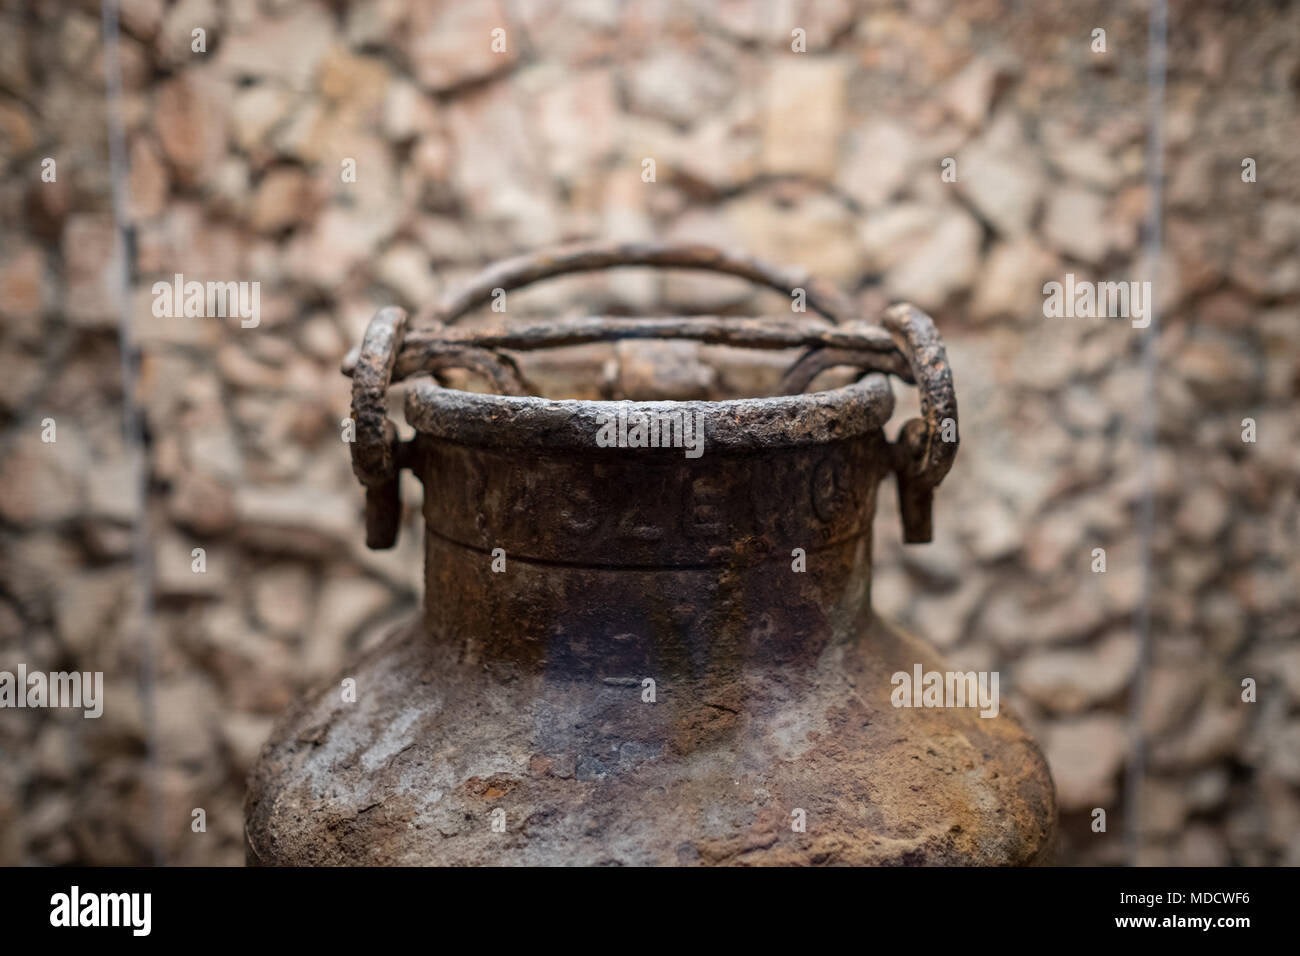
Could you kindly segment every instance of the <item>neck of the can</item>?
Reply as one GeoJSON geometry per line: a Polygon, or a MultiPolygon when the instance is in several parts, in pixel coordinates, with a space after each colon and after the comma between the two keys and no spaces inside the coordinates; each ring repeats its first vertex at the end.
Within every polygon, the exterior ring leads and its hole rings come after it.
{"type": "Polygon", "coordinates": [[[511,453],[420,436],[416,460],[425,487],[426,561],[425,620],[431,639],[459,643],[462,655],[496,664],[615,680],[732,670],[752,661],[787,667],[808,660],[869,613],[871,521],[877,485],[886,468],[883,435],[875,431],[843,441],[743,454],[730,450],[691,459],[679,449],[611,448],[585,454],[511,453]]]}

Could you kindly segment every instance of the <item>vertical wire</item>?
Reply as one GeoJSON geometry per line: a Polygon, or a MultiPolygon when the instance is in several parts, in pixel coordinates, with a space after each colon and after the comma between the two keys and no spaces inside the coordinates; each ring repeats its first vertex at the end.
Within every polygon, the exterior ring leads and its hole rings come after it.
{"type": "Polygon", "coordinates": [[[150,855],[155,866],[165,862],[160,830],[162,803],[158,780],[158,768],[154,649],[152,639],[154,594],[149,529],[149,471],[147,465],[143,415],[137,404],[136,381],[136,349],[131,330],[131,297],[130,226],[128,204],[128,163],[121,109],[121,80],[117,0],[104,0],[101,7],[112,203],[115,226],[114,258],[118,301],[118,336],[122,378],[124,443],[131,468],[136,498],[132,540],[134,572],[131,603],[141,630],[136,639],[140,654],[139,695],[146,738],[145,784],[150,814],[150,855]]]}
{"type": "Polygon", "coordinates": [[[1156,404],[1158,311],[1156,306],[1158,274],[1162,245],[1163,125],[1166,73],[1167,32],[1167,10],[1165,0],[1150,0],[1148,27],[1148,107],[1147,164],[1149,194],[1144,237],[1145,271],[1151,276],[1153,293],[1149,304],[1151,319],[1142,339],[1140,359],[1144,374],[1143,400],[1140,415],[1140,434],[1143,489],[1138,518],[1138,556],[1140,580],[1140,600],[1134,616],[1138,642],[1138,661],[1130,707],[1131,758],[1125,783],[1125,844],[1130,866],[1138,863],[1142,838],[1141,813],[1142,788],[1146,765],[1146,743],[1143,724],[1143,706],[1151,657],[1152,542],[1155,524],[1154,466],[1158,414],[1156,404]]]}

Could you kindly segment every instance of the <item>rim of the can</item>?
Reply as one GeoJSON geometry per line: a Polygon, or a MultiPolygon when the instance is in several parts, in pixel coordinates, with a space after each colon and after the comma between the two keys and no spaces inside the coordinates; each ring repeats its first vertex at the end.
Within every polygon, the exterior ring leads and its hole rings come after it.
{"type": "MultiPolygon", "coordinates": [[[[894,398],[887,376],[873,372],[844,387],[794,395],[718,400],[654,401],[559,399],[471,392],[442,387],[428,378],[409,382],[405,403],[406,422],[421,435],[465,445],[513,451],[602,453],[611,449],[596,442],[601,429],[612,422],[617,432],[621,411],[691,416],[691,421],[703,426],[704,448],[746,452],[820,445],[859,437],[883,426],[893,412],[894,398]]],[[[663,448],[639,448],[650,453],[668,450],[663,448]]]]}

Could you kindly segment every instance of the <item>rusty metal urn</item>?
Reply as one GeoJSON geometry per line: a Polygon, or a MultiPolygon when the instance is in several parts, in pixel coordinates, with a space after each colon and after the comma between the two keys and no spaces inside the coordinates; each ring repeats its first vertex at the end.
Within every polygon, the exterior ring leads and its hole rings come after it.
{"type": "Polygon", "coordinates": [[[888,474],[896,478],[905,541],[928,542],[933,493],[955,456],[957,409],[944,347],[929,317],[907,305],[893,306],[877,324],[861,322],[834,288],[760,262],[700,246],[628,244],[570,247],[493,266],[427,315],[382,309],[344,369],[353,376],[354,469],[366,489],[367,544],[389,548],[399,526],[398,475],[406,467],[424,483],[425,587],[424,610],[281,718],[253,773],[246,805],[247,857],[253,864],[1029,864],[1049,862],[1057,835],[1054,788],[1040,751],[1005,705],[991,718],[970,706],[894,706],[894,674],[946,670],[934,649],[874,615],[870,604],[872,525],[878,486],[888,474]],[[771,397],[668,402],[558,401],[534,396],[511,353],[627,338],[695,340],[716,345],[801,350],[771,397]],[[739,276],[805,299],[821,320],[713,317],[601,318],[471,331],[452,323],[493,296],[550,276],[624,265],[701,269],[739,276]],[[621,414],[664,421],[661,448],[599,444],[596,436],[621,414]],[[889,376],[917,386],[923,411],[889,443],[883,427],[894,409],[889,376]],[[408,385],[404,412],[415,438],[401,442],[385,411],[390,384],[427,373],[408,385]],[[495,395],[444,387],[448,369],[468,369],[492,383],[495,395]],[[673,422],[702,427],[702,454],[667,439],[673,422]],[[850,385],[805,393],[822,370],[856,368],[850,385]]]}

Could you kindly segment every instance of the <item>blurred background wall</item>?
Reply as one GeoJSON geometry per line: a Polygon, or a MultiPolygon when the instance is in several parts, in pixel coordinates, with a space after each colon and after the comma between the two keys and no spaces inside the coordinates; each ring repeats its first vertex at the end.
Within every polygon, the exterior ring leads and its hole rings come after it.
{"type": "MultiPolygon", "coordinates": [[[[1066,863],[1300,864],[1300,415],[1300,125],[1300,7],[1293,3],[1171,2],[1163,122],[1163,246],[1157,265],[1156,443],[1145,471],[1143,333],[1122,319],[1044,319],[1044,281],[1141,281],[1150,185],[1146,5],[1091,2],[638,0],[323,3],[318,0],[124,0],[120,46],[130,223],[130,331],[139,346],[138,401],[145,416],[151,615],[133,597],[134,465],[123,435],[123,390],[103,44],[97,3],[0,2],[0,669],[105,671],[108,703],[99,721],[61,710],[0,710],[0,863],[240,863],[243,781],[272,722],[298,690],[336,670],[376,626],[419,602],[420,536],[406,531],[392,554],[364,549],[361,500],[338,429],[350,396],[337,364],[381,304],[424,305],[486,263],[552,242],[601,238],[701,239],[814,270],[854,294],[867,318],[900,297],[932,312],[948,343],[962,410],[962,453],[937,497],[934,544],[903,549],[889,487],[877,525],[875,602],[967,667],[1000,670],[1003,690],[1042,742],[1059,789],[1066,863]],[[188,279],[261,282],[261,321],[155,318],[151,285],[178,272],[188,279]],[[1149,478],[1155,490],[1150,668],[1139,681],[1140,505],[1149,478]],[[1128,805],[1135,706],[1146,743],[1140,806],[1128,805]],[[1137,813],[1142,836],[1134,856],[1123,835],[1137,813]],[[1089,829],[1095,807],[1108,810],[1107,832],[1089,829]],[[1244,677],[1258,683],[1256,703],[1241,701],[1244,677]],[[206,573],[192,572],[193,548],[205,549],[206,573]],[[643,158],[656,160],[656,182],[642,182],[643,158]],[[208,830],[192,832],[192,809],[202,807],[208,830]],[[42,420],[53,418],[58,440],[42,442],[42,420]]],[[[591,311],[754,311],[746,286],[693,275],[628,273],[561,280],[511,299],[510,318],[591,311]]]]}

